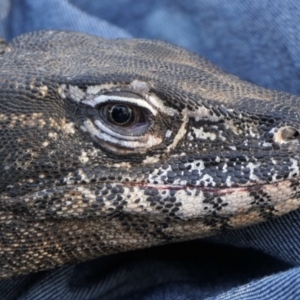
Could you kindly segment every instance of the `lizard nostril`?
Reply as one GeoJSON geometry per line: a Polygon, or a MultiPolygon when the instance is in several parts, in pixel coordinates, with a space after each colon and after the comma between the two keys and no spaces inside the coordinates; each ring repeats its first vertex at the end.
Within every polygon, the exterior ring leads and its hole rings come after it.
{"type": "Polygon", "coordinates": [[[299,138],[299,131],[296,129],[292,127],[285,127],[287,128],[283,128],[279,133],[281,136],[282,141],[287,142],[292,141],[299,138]]]}
{"type": "Polygon", "coordinates": [[[278,144],[297,143],[299,144],[299,140],[300,136],[299,130],[294,127],[290,126],[286,126],[279,128],[275,128],[273,129],[269,132],[273,138],[274,142],[278,143],[278,144]]]}

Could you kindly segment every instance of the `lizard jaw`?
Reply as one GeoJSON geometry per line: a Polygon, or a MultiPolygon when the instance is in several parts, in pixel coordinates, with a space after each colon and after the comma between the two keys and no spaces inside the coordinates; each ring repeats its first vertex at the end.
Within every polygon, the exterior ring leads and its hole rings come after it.
{"type": "Polygon", "coordinates": [[[184,186],[168,184],[156,185],[149,183],[110,183],[79,185],[65,185],[50,189],[45,189],[15,198],[7,199],[2,202],[3,212],[10,211],[17,216],[19,211],[26,215],[26,219],[36,220],[49,218],[59,219],[82,218],[86,217],[93,218],[101,218],[117,213],[121,215],[142,216],[148,219],[163,219],[174,216],[177,221],[184,220],[202,220],[212,217],[223,219],[228,219],[228,226],[233,228],[257,223],[270,218],[276,217],[300,207],[299,190],[296,179],[269,184],[256,184],[250,186],[221,188],[202,187],[188,185],[184,186]]]}

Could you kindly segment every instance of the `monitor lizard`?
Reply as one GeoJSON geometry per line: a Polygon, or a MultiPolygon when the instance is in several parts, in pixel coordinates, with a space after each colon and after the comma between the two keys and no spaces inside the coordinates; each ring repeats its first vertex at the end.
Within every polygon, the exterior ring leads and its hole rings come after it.
{"type": "Polygon", "coordinates": [[[52,268],[68,263],[75,263],[104,255],[162,244],[199,238],[269,220],[299,208],[299,162],[300,98],[283,92],[269,90],[253,85],[223,71],[205,59],[182,48],[160,41],[137,39],[125,39],[107,40],[81,33],[58,31],[40,31],[19,36],[8,44],[0,42],[0,128],[1,132],[0,153],[0,279],[52,268]]]}

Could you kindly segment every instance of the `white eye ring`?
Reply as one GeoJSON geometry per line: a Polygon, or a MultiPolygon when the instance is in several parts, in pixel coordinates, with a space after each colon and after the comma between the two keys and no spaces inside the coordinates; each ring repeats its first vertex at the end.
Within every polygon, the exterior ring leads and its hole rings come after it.
{"type": "Polygon", "coordinates": [[[81,102],[92,107],[96,107],[97,105],[102,104],[114,102],[130,104],[135,106],[144,108],[148,110],[155,116],[157,115],[157,110],[152,106],[144,100],[132,97],[133,98],[119,96],[113,95],[105,95],[105,94],[97,97],[91,100],[85,100],[81,102]]]}
{"type": "Polygon", "coordinates": [[[100,120],[95,120],[94,123],[101,131],[106,133],[116,138],[129,140],[132,141],[139,140],[142,138],[139,136],[126,136],[126,139],[123,134],[119,134],[115,132],[108,127],[103,124],[100,120]]]}
{"type": "Polygon", "coordinates": [[[158,136],[153,136],[147,133],[144,137],[139,137],[139,140],[132,140],[128,139],[128,135],[127,137],[121,136],[121,138],[113,136],[109,133],[109,134],[98,129],[91,120],[86,120],[81,127],[83,131],[88,132],[106,148],[110,148],[114,152],[122,152],[122,150],[114,150],[114,146],[120,146],[129,149],[134,152],[146,152],[146,150],[162,142],[162,138],[158,136]]]}
{"type": "Polygon", "coordinates": [[[124,92],[114,91],[109,93],[97,96],[92,99],[86,99],[80,102],[91,107],[93,112],[91,113],[90,118],[83,123],[82,129],[90,133],[95,141],[100,143],[98,144],[106,149],[116,153],[141,153],[145,152],[150,148],[157,145],[163,141],[163,139],[158,132],[157,134],[150,130],[151,124],[150,118],[153,120],[156,115],[158,115],[158,110],[148,103],[146,99],[139,95],[129,92],[124,92]],[[136,124],[127,128],[117,124],[110,123],[107,119],[107,106],[115,105],[124,105],[123,104],[132,108],[137,116],[139,110],[143,117],[140,119],[136,116],[136,124]]]}

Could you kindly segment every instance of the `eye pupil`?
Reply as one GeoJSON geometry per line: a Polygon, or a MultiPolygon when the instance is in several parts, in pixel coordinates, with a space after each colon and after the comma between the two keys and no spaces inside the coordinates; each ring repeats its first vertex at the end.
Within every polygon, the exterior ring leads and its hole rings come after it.
{"type": "Polygon", "coordinates": [[[133,113],[131,108],[130,110],[130,107],[123,105],[114,105],[110,111],[111,117],[111,118],[115,123],[120,124],[125,124],[131,120],[133,113]]]}

